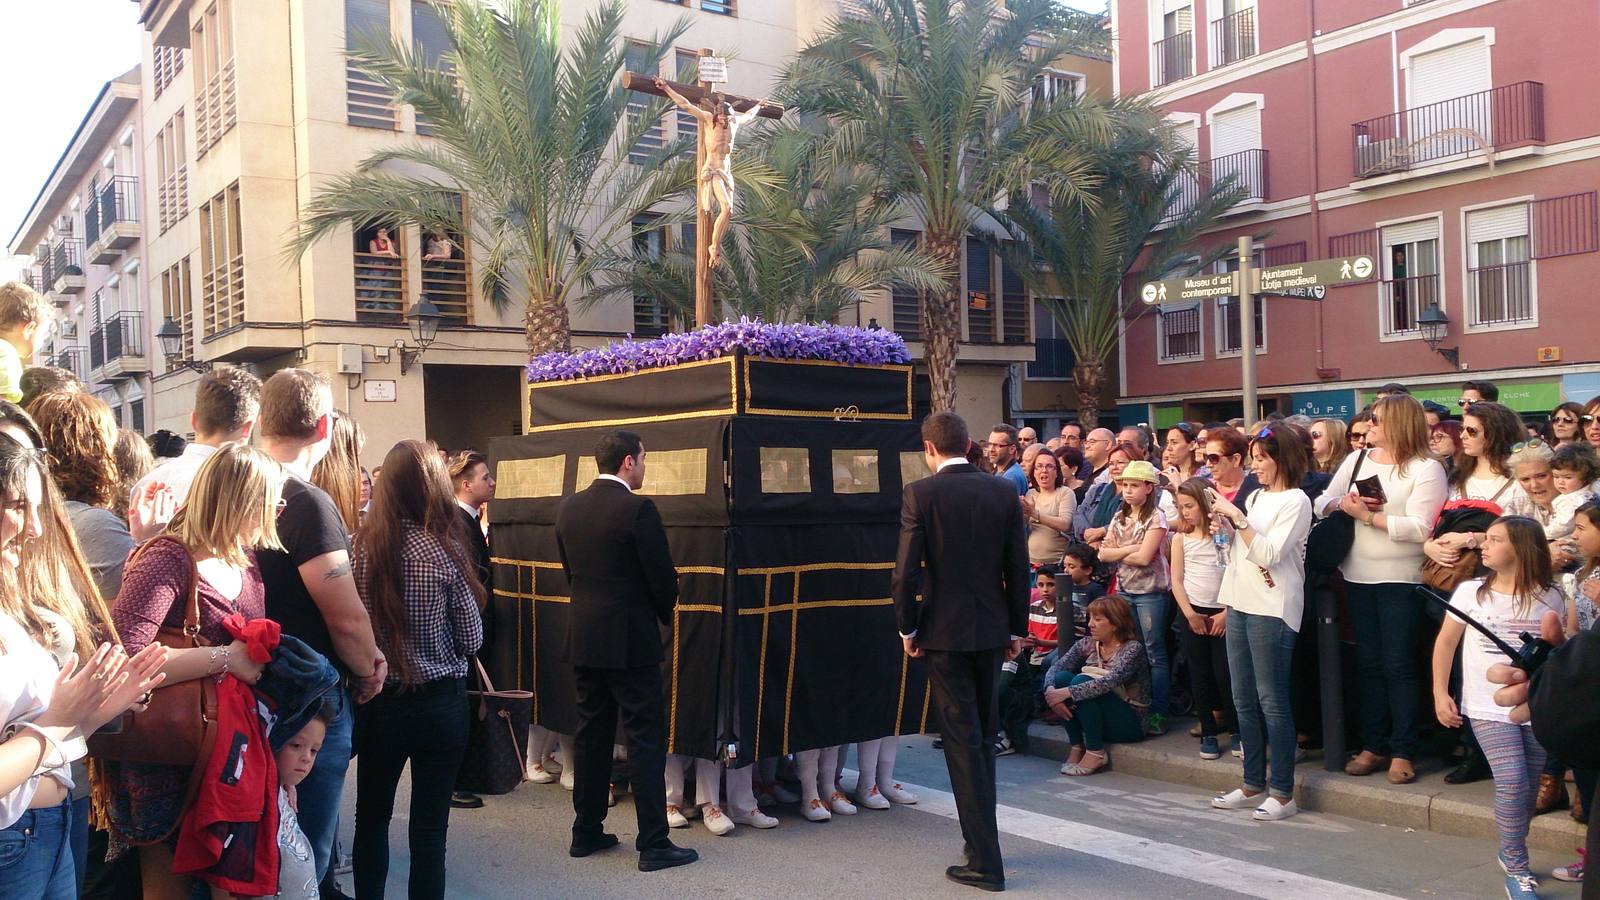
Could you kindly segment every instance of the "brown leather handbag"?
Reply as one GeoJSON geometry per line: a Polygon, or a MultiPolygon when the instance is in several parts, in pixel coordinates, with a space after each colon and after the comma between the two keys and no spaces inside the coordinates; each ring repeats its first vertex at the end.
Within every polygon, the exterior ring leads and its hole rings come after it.
{"type": "MultiPolygon", "coordinates": [[[[212,677],[203,676],[185,682],[157,687],[146,709],[138,713],[129,712],[122,715],[120,733],[95,733],[88,740],[91,755],[110,762],[183,766],[202,771],[215,743],[217,712],[216,682],[212,677]]],[[[182,629],[162,627],[153,640],[174,649],[187,649],[209,645],[200,635],[199,576],[192,556],[183,548],[190,560],[189,583],[182,629]]],[[[131,566],[158,541],[168,541],[183,547],[175,538],[161,537],[148,541],[134,552],[127,563],[131,566]]]]}

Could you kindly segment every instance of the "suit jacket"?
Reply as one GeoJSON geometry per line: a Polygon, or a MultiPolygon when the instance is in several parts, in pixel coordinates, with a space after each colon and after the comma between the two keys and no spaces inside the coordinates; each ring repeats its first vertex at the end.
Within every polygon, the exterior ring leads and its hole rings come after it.
{"type": "Polygon", "coordinates": [[[905,487],[901,520],[901,531],[892,591],[900,633],[916,633],[921,647],[933,650],[958,651],[990,650],[1008,645],[1012,635],[1027,635],[1029,596],[1028,552],[1020,503],[1011,483],[962,462],[905,487]]]}
{"type": "Polygon", "coordinates": [[[469,512],[458,504],[457,509],[465,530],[466,547],[477,563],[478,569],[476,575],[487,591],[492,591],[492,569],[490,547],[476,516],[469,512]]]}
{"type": "Polygon", "coordinates": [[[660,515],[652,501],[637,495],[616,481],[602,478],[562,502],[555,522],[558,550],[572,591],[563,661],[578,666],[602,668],[630,668],[661,663],[663,656],[659,625],[669,625],[678,594],[678,578],[660,515]]]}

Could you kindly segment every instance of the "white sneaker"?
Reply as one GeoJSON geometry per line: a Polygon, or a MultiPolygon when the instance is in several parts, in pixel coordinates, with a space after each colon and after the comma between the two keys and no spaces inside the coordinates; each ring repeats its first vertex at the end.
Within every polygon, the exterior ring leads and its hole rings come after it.
{"type": "Polygon", "coordinates": [[[720,807],[708,804],[702,808],[704,822],[708,830],[719,836],[724,836],[735,830],[735,823],[720,807]]]}
{"type": "Polygon", "coordinates": [[[1262,794],[1246,795],[1241,787],[1219,796],[1212,798],[1211,804],[1213,808],[1233,810],[1250,808],[1257,805],[1262,794]]]}
{"type": "Polygon", "coordinates": [[[831,795],[829,801],[832,812],[841,815],[853,815],[857,813],[857,807],[851,803],[847,796],[843,792],[835,790],[831,795]]]}
{"type": "Polygon", "coordinates": [[[1230,752],[1233,757],[1242,759],[1244,755],[1244,747],[1242,741],[1236,740],[1230,752]]]}
{"type": "Polygon", "coordinates": [[[780,820],[762,813],[759,808],[748,814],[742,814],[735,811],[728,816],[733,822],[739,825],[745,825],[759,829],[770,829],[778,826],[780,820]]]}
{"type": "Polygon", "coordinates": [[[667,820],[670,828],[683,828],[687,827],[689,823],[687,818],[679,807],[675,805],[668,805],[666,809],[667,815],[667,820]]]}
{"type": "Polygon", "coordinates": [[[892,804],[883,795],[875,785],[864,795],[857,793],[856,802],[859,806],[875,810],[888,810],[892,804]]]}
{"type": "Polygon", "coordinates": [[[1252,814],[1252,819],[1259,821],[1275,821],[1285,819],[1298,813],[1298,807],[1292,798],[1285,802],[1269,796],[1252,814]]]}
{"type": "Polygon", "coordinates": [[[804,816],[809,820],[815,822],[825,822],[830,820],[832,816],[827,804],[820,799],[812,799],[803,809],[804,816]]]}
{"type": "Polygon", "coordinates": [[[915,805],[918,801],[918,796],[907,790],[898,782],[891,785],[880,785],[879,790],[892,804],[907,805],[915,805]]]}
{"type": "Polygon", "coordinates": [[[561,786],[568,791],[573,791],[575,786],[575,772],[571,769],[567,769],[562,772],[559,778],[561,786]]]}
{"type": "Polygon", "coordinates": [[[543,784],[553,783],[557,780],[557,776],[549,771],[541,765],[535,764],[528,767],[527,773],[529,781],[534,783],[543,784]]]}

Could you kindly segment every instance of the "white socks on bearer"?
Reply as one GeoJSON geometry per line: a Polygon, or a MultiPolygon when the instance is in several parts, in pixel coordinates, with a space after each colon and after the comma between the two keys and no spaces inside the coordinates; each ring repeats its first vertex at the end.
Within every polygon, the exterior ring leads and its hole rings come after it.
{"type": "Polygon", "coordinates": [[[897,737],[890,736],[881,739],[857,743],[857,760],[860,773],[856,787],[856,797],[857,803],[870,809],[880,810],[889,808],[891,804],[911,805],[916,803],[918,799],[914,793],[906,790],[893,779],[893,769],[898,750],[897,737]]]}
{"type": "Polygon", "coordinates": [[[804,751],[795,754],[800,783],[802,812],[808,820],[819,822],[828,821],[833,814],[854,815],[858,810],[837,786],[836,775],[840,746],[824,748],[804,751]]]}
{"type": "Polygon", "coordinates": [[[527,772],[529,781],[542,784],[555,782],[559,774],[565,788],[572,790],[572,767],[570,762],[571,738],[562,736],[541,726],[533,725],[530,729],[527,772]],[[553,765],[549,757],[553,751],[557,755],[553,765]]]}

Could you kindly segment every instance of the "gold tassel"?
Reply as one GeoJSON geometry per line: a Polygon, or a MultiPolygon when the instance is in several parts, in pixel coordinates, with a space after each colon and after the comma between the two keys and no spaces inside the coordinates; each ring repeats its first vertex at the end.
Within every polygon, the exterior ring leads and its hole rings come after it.
{"type": "Polygon", "coordinates": [[[91,801],[89,823],[92,829],[110,831],[110,811],[113,791],[110,775],[105,763],[98,758],[90,757],[86,762],[91,787],[90,796],[91,801]]]}

